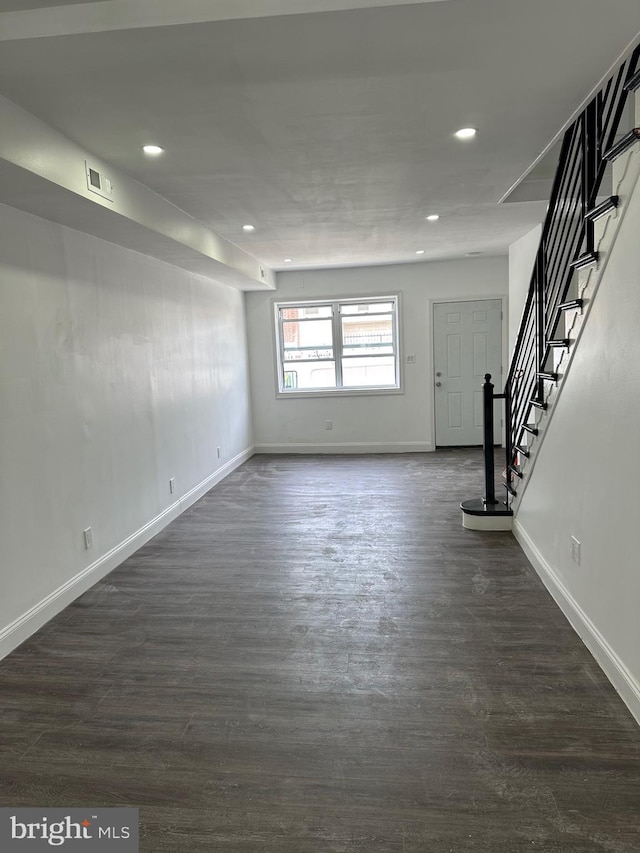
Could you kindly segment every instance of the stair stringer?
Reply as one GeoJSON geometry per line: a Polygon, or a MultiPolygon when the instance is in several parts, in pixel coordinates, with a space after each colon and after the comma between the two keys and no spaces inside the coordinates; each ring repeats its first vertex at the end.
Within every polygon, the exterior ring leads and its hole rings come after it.
{"type": "MultiPolygon", "coordinates": [[[[583,306],[565,311],[563,336],[570,339],[569,347],[552,352],[553,363],[547,368],[559,375],[556,383],[545,379],[545,392],[542,399],[547,405],[545,411],[531,407],[527,423],[538,428],[538,435],[534,436],[525,433],[524,441],[530,457],[520,457],[517,466],[523,476],[512,483],[517,492],[517,496],[509,496],[509,504],[515,515],[535,465],[537,455],[564,384],[569,374],[575,350],[579,343],[582,332],[610,257],[615,248],[615,243],[620,226],[624,218],[628,200],[640,185],[640,144],[639,142],[613,162],[613,189],[611,193],[619,196],[618,206],[595,223],[595,248],[599,255],[598,261],[594,266],[575,271],[574,298],[583,299],[583,306]]],[[[640,110],[640,92],[635,98],[640,110]]]]}

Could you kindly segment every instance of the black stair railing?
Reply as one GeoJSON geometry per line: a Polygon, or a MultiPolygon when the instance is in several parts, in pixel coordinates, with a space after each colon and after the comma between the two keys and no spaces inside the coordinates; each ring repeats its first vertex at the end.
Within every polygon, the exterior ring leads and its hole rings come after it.
{"type": "Polygon", "coordinates": [[[506,448],[505,485],[509,494],[515,495],[514,478],[519,458],[525,455],[525,436],[538,435],[532,421],[535,408],[543,408],[546,384],[558,378],[549,363],[554,348],[570,345],[561,328],[564,312],[570,307],[579,307],[580,299],[568,299],[576,269],[598,262],[594,239],[594,224],[597,218],[616,206],[619,200],[614,196],[597,203],[608,163],[640,137],[640,129],[635,128],[620,138],[620,128],[629,94],[640,87],[640,47],[638,47],[607,81],[565,133],[546,217],[504,390],[507,411],[505,444],[506,448]]]}

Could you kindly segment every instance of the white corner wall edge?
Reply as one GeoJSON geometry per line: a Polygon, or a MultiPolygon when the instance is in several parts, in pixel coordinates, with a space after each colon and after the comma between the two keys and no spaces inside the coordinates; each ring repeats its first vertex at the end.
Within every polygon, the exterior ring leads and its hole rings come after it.
{"type": "Polygon", "coordinates": [[[213,473],[143,526],[49,595],[13,622],[0,631],[0,661],[71,603],[108,574],[180,515],[255,453],[252,446],[239,454],[213,473]]]}
{"type": "Polygon", "coordinates": [[[291,443],[280,443],[256,444],[254,448],[256,454],[364,454],[387,453],[431,452],[435,449],[430,442],[399,442],[395,443],[369,442],[353,442],[351,443],[319,443],[313,444],[291,443]]]}
{"type": "Polygon", "coordinates": [[[634,678],[617,654],[564,585],[552,567],[545,559],[516,517],[513,522],[513,533],[533,567],[549,592],[595,659],[636,720],[640,725],[640,685],[634,678]]]}

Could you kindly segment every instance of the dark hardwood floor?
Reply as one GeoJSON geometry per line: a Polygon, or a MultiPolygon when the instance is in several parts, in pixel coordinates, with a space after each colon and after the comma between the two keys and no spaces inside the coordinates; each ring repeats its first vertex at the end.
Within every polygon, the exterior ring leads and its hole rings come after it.
{"type": "Polygon", "coordinates": [[[640,729],[541,584],[511,534],[468,532],[462,528],[458,502],[481,493],[480,451],[456,450],[420,455],[341,457],[255,457],[0,664],[0,793],[2,806],[139,806],[142,850],[151,853],[464,853],[523,853],[637,853],[640,849],[640,729]]]}

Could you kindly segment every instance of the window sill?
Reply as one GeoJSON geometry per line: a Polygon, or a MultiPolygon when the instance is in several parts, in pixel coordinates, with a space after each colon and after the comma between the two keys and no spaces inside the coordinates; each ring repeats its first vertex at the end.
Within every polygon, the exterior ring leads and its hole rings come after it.
{"type": "Polygon", "coordinates": [[[311,399],[320,397],[371,396],[382,396],[404,394],[403,388],[395,387],[393,388],[360,388],[338,389],[320,389],[316,391],[278,391],[276,395],[276,399],[311,399]]]}

